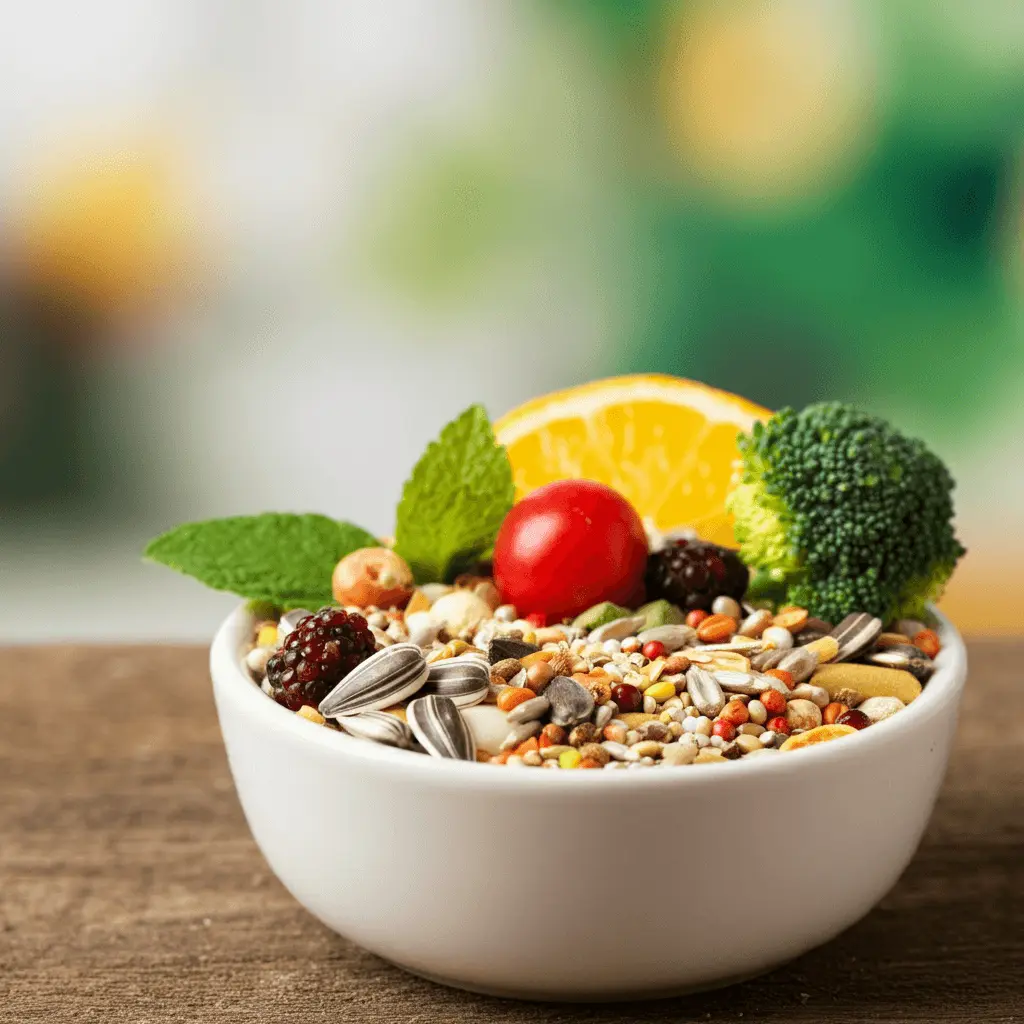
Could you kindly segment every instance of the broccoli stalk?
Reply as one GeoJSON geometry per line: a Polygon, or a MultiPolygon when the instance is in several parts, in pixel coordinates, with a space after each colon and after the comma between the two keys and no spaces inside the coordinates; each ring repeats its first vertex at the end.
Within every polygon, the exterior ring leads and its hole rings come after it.
{"type": "Polygon", "coordinates": [[[742,558],[755,572],[751,595],[768,594],[809,609],[812,614],[835,623],[852,611],[867,611],[887,621],[900,617],[921,617],[926,603],[937,600],[964,550],[952,531],[952,477],[943,462],[920,441],[903,436],[884,420],[836,402],[812,405],[799,412],[786,408],[738,439],[742,458],[742,472],[727,498],[742,558]]]}

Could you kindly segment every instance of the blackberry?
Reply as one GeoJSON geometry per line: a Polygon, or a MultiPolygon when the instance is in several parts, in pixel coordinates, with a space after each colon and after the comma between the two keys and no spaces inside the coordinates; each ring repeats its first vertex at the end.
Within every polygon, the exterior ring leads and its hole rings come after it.
{"type": "Polygon", "coordinates": [[[267,678],[272,690],[272,695],[277,702],[295,712],[304,705],[316,707],[338,682],[376,650],[376,642],[364,618],[335,607],[326,607],[300,620],[283,645],[267,662],[267,678]]]}
{"type": "Polygon", "coordinates": [[[664,598],[686,611],[701,609],[710,611],[715,598],[725,595],[740,601],[749,583],[749,572],[736,551],[701,540],[680,539],[648,558],[645,580],[648,600],[664,598]]]}

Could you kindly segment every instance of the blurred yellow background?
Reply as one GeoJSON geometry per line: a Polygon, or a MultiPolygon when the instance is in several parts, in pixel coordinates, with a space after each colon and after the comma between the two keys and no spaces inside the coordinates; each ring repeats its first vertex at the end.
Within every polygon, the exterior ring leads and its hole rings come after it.
{"type": "Polygon", "coordinates": [[[959,529],[969,550],[944,604],[970,633],[1020,632],[1024,626],[1024,408],[1018,397],[1024,382],[1024,6],[1017,0],[777,0],[761,3],[660,0],[494,0],[366,0],[217,5],[188,0],[43,1],[9,11],[0,59],[0,640],[207,637],[233,600],[140,563],[142,542],[180,519],[271,509],[324,511],[388,533],[402,480],[428,437],[463,406],[481,400],[495,417],[535,394],[616,372],[657,371],[701,379],[771,407],[833,397],[859,402],[928,440],[955,471],[959,529]]]}

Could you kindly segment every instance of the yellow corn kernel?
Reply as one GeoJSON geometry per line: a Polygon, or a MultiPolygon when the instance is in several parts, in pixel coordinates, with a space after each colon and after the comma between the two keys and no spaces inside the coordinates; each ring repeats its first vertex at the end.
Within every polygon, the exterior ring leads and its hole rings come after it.
{"type": "Polygon", "coordinates": [[[567,769],[577,768],[582,760],[582,756],[578,749],[572,748],[561,753],[558,759],[560,768],[567,769]]]}
{"type": "Polygon", "coordinates": [[[278,625],[271,623],[260,625],[257,636],[257,646],[264,647],[278,647],[278,625]]]}
{"type": "Polygon", "coordinates": [[[320,725],[325,724],[325,718],[314,708],[308,705],[304,705],[295,713],[299,716],[315,724],[320,725]]]}
{"type": "Polygon", "coordinates": [[[644,691],[644,697],[649,696],[655,699],[659,703],[663,703],[675,695],[675,685],[670,682],[657,682],[648,687],[644,691]]]}

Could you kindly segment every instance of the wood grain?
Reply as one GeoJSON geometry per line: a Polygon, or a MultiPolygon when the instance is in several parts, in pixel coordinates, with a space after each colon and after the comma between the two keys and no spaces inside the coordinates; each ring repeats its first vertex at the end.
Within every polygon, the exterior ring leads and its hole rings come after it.
{"type": "Polygon", "coordinates": [[[0,1022],[352,1022],[547,1021],[571,1024],[626,1021],[979,1022],[1024,1021],[1024,709],[1021,686],[1024,641],[973,643],[971,676],[952,767],[925,842],[900,883],[873,913],[834,942],[765,978],[716,993],[662,1002],[601,1007],[544,1006],[470,996],[413,978],[340,939],[303,912],[269,873],[248,833],[232,789],[212,707],[204,651],[190,648],[23,648],[1,652],[0,696],[0,1022]]]}

